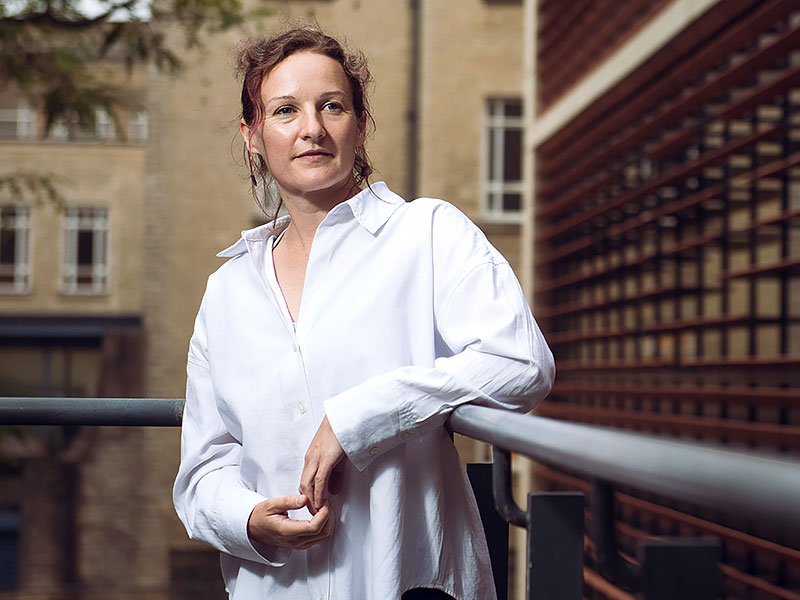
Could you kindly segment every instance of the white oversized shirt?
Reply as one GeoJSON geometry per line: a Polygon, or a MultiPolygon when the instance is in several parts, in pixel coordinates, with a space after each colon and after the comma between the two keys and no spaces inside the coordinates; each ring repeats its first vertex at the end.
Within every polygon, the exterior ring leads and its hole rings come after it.
{"type": "MultiPolygon", "coordinates": [[[[242,233],[241,239],[219,255],[231,259],[210,276],[190,344],[180,467],[174,489],[174,505],[190,536],[219,548],[226,589],[233,600],[395,600],[410,587],[436,587],[461,600],[495,599],[488,554],[475,502],[461,462],[442,424],[456,405],[468,402],[526,412],[549,392],[554,375],[553,359],[508,263],[462,213],[444,201],[423,198],[407,203],[380,182],[333,208],[319,225],[312,244],[298,318],[293,325],[276,279],[271,252],[275,238],[288,224],[288,217],[242,233]],[[305,551],[253,545],[247,535],[247,519],[255,506],[267,498],[297,494],[305,452],[325,414],[346,454],[343,490],[331,499],[336,522],[332,538],[305,551]]],[[[292,518],[310,518],[306,508],[289,513],[292,518]]]]}

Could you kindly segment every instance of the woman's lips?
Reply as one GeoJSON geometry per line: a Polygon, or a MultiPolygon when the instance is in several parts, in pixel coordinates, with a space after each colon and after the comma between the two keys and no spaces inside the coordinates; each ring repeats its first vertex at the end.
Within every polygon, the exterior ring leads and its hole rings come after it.
{"type": "Polygon", "coordinates": [[[332,153],[322,150],[312,150],[310,151],[304,152],[298,155],[296,158],[301,159],[308,161],[312,161],[321,160],[332,156],[332,153]]]}

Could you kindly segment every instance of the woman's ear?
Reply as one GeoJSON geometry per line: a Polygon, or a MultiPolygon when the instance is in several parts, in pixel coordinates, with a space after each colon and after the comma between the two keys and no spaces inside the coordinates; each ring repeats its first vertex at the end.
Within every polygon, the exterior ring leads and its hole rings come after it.
{"type": "Polygon", "coordinates": [[[251,141],[252,135],[249,128],[246,123],[243,117],[240,121],[240,132],[244,140],[247,150],[251,152],[251,141]]]}
{"type": "Polygon", "coordinates": [[[357,140],[357,146],[363,146],[366,140],[367,116],[365,111],[361,116],[358,121],[358,130],[359,134],[357,140]]]}
{"type": "Polygon", "coordinates": [[[248,152],[253,155],[261,153],[258,147],[257,131],[252,131],[243,118],[240,121],[240,132],[242,136],[248,152]]]}

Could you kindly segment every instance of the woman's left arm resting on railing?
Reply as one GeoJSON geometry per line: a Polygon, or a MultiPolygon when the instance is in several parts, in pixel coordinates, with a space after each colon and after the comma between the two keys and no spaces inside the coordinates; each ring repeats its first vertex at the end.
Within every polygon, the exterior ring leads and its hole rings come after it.
{"type": "Polygon", "coordinates": [[[453,408],[467,402],[522,412],[530,410],[549,393],[555,374],[553,356],[531,313],[515,275],[505,259],[493,257],[470,268],[449,290],[440,306],[436,308],[437,331],[450,352],[436,359],[434,367],[409,366],[393,370],[336,395],[325,402],[326,413],[333,429],[347,456],[360,471],[377,456],[408,439],[425,434],[442,425],[453,408]]]}

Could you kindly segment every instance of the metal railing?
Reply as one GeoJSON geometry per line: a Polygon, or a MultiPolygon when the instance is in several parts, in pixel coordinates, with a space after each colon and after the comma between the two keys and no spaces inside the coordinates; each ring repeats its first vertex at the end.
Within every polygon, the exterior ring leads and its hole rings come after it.
{"type": "MultiPolygon", "coordinates": [[[[773,455],[737,452],[695,443],[669,440],[464,404],[453,411],[448,422],[453,431],[492,444],[495,453],[491,476],[495,508],[506,522],[528,529],[527,598],[539,600],[579,600],[582,596],[584,505],[581,493],[529,493],[527,509],[518,508],[511,495],[509,451],[584,475],[592,480],[593,541],[604,572],[617,584],[628,589],[638,589],[645,600],[681,598],[685,600],[718,598],[720,586],[718,541],[680,538],[664,538],[640,543],[639,565],[620,557],[614,537],[612,484],[624,485],[752,521],[778,526],[794,535],[800,535],[800,464],[773,455]]],[[[71,425],[180,426],[184,400],[180,399],[101,398],[0,398],[0,425],[71,425]]],[[[506,573],[495,573],[501,585],[506,573]]]]}

